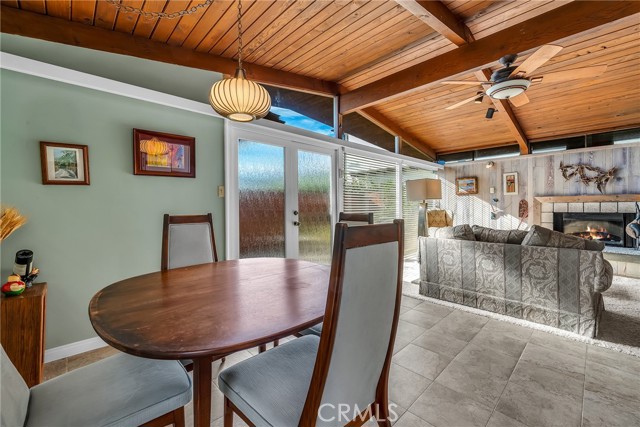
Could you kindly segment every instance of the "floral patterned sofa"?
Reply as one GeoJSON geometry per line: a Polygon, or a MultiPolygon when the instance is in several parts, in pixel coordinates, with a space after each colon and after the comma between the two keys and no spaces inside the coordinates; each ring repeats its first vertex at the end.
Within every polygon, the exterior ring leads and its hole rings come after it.
{"type": "Polygon", "coordinates": [[[514,317],[562,329],[590,337],[596,336],[600,315],[604,308],[601,294],[611,286],[613,274],[611,266],[604,258],[601,250],[587,250],[585,246],[596,249],[597,245],[588,245],[585,241],[535,226],[529,232],[499,231],[474,226],[473,230],[467,225],[438,230],[435,236],[419,238],[421,269],[420,293],[426,296],[514,317]]]}

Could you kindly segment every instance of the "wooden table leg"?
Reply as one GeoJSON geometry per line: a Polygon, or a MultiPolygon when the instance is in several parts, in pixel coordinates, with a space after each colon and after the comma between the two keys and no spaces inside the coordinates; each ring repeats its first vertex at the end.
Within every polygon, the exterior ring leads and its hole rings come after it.
{"type": "Polygon", "coordinates": [[[211,398],[212,376],[212,357],[197,358],[193,360],[194,364],[193,374],[194,382],[193,398],[194,402],[194,427],[209,427],[211,419],[211,398]]]}

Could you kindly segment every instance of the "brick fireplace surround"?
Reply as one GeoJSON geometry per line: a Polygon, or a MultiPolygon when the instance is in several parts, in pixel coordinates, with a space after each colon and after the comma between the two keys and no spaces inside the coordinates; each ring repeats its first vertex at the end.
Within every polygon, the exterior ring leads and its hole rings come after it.
{"type": "MultiPolygon", "coordinates": [[[[635,202],[640,202],[640,194],[625,194],[623,195],[553,196],[542,196],[534,197],[533,222],[549,229],[553,229],[553,212],[582,213],[636,213],[635,202]]],[[[611,262],[615,274],[632,277],[640,278],[640,250],[637,254],[619,253],[614,250],[607,248],[605,252],[605,258],[611,262]]]]}

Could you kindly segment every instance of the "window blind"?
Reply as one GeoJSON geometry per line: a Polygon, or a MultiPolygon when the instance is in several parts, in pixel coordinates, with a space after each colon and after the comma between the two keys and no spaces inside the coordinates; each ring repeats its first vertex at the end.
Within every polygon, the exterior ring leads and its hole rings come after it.
{"type": "Polygon", "coordinates": [[[385,223],[392,222],[397,216],[398,195],[397,182],[399,167],[396,163],[374,159],[345,152],[344,161],[343,211],[349,213],[363,213],[374,212],[374,223],[385,223]]]}

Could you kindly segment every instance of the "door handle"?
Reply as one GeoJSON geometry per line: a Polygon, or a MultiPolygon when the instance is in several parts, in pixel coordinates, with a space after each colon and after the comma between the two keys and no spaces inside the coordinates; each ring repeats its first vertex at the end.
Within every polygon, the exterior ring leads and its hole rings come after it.
{"type": "Polygon", "coordinates": [[[293,224],[295,226],[300,226],[300,222],[296,221],[294,221],[293,224]]]}
{"type": "Polygon", "coordinates": [[[298,214],[299,216],[299,214],[298,210],[294,210],[293,213],[293,214],[297,216],[298,214]]]}

